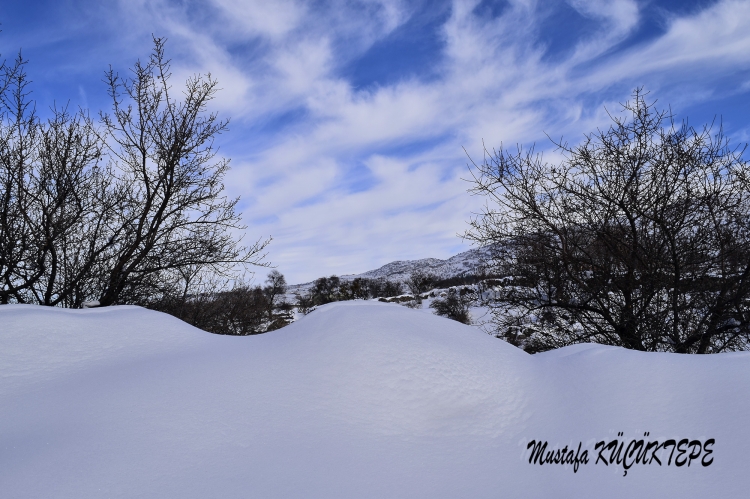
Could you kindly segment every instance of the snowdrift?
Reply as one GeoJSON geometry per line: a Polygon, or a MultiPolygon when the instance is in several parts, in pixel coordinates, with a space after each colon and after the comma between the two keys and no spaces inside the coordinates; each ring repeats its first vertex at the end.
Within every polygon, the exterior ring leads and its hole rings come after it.
{"type": "Polygon", "coordinates": [[[75,311],[16,305],[0,306],[0,489],[2,497],[223,497],[387,498],[578,497],[747,497],[750,481],[750,353],[695,356],[635,352],[587,344],[532,356],[471,327],[399,306],[369,302],[340,302],[323,307],[284,329],[253,337],[218,337],[193,328],[169,316],[131,306],[75,311]]]}

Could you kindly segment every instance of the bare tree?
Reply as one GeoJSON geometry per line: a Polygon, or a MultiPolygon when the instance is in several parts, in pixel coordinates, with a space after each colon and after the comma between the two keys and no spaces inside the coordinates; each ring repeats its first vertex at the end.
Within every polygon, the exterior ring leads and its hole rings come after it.
{"type": "Polygon", "coordinates": [[[285,291],[285,277],[275,270],[270,273],[265,286],[253,285],[240,280],[230,283],[219,276],[205,272],[190,272],[179,282],[170,285],[177,286],[162,293],[148,298],[142,305],[148,308],[170,314],[196,327],[216,334],[233,335],[250,335],[263,333],[283,327],[291,322],[291,306],[279,299],[285,291]]]}
{"type": "Polygon", "coordinates": [[[225,198],[222,182],[230,161],[217,158],[213,141],[228,125],[206,109],[218,88],[210,75],[190,77],[181,93],[170,87],[170,64],[164,55],[164,40],[154,38],[154,51],[146,64],[136,63],[129,78],[121,78],[111,69],[105,74],[113,110],[101,114],[99,125],[84,111],[69,112],[67,106],[50,108],[50,118],[42,121],[37,115],[22,57],[0,65],[0,303],[16,302],[80,308],[86,301],[103,306],[120,303],[147,304],[170,301],[169,293],[195,296],[201,288],[201,276],[213,276],[229,284],[250,265],[264,265],[262,252],[268,241],[259,240],[245,248],[233,234],[245,229],[235,211],[237,200],[225,198]]]}
{"type": "Polygon", "coordinates": [[[120,242],[112,255],[98,302],[103,306],[126,301],[137,301],[143,296],[159,291],[160,282],[174,270],[186,267],[208,267],[218,274],[229,274],[236,265],[261,264],[263,247],[269,242],[258,240],[249,247],[240,247],[231,232],[245,229],[235,209],[237,201],[224,197],[222,180],[230,165],[227,159],[216,159],[215,137],[227,129],[227,121],[219,120],[216,114],[207,112],[207,107],[217,90],[217,82],[210,75],[189,77],[179,100],[170,85],[170,61],[164,57],[164,39],[154,38],[154,52],[146,63],[136,62],[130,78],[121,78],[111,68],[105,75],[112,104],[111,114],[101,113],[101,120],[107,134],[106,141],[118,178],[118,183],[127,195],[121,206],[121,217],[116,237],[120,242]]]}
{"type": "Polygon", "coordinates": [[[38,124],[34,108],[28,100],[28,82],[24,69],[24,62],[20,54],[11,66],[4,61],[0,67],[2,80],[0,84],[0,278],[0,303],[6,304],[19,298],[30,289],[41,274],[36,264],[39,259],[33,233],[33,225],[27,214],[32,211],[33,201],[24,184],[33,162],[38,124]]]}
{"type": "Polygon", "coordinates": [[[49,120],[42,121],[37,117],[33,101],[29,100],[28,80],[24,69],[25,61],[19,56],[14,65],[4,67],[0,96],[2,114],[0,118],[0,202],[3,206],[0,222],[0,302],[7,303],[11,301],[49,305],[78,306],[94,292],[91,279],[101,255],[111,243],[104,234],[109,231],[116,204],[110,191],[112,172],[99,166],[103,145],[92,121],[84,111],[70,114],[66,108],[51,108],[49,120]]]}
{"type": "Polygon", "coordinates": [[[287,305],[283,302],[283,298],[287,290],[287,285],[285,277],[277,270],[273,270],[267,275],[266,284],[262,289],[267,301],[267,308],[268,320],[272,322],[274,321],[274,311],[277,307],[281,307],[287,305]]]}
{"type": "Polygon", "coordinates": [[[113,236],[116,225],[121,196],[113,187],[111,167],[100,166],[103,145],[92,121],[84,111],[72,116],[64,109],[53,109],[53,116],[40,130],[39,166],[31,176],[29,186],[37,204],[34,212],[46,261],[41,265],[45,270],[35,291],[35,301],[45,305],[61,305],[69,307],[78,307],[97,292],[98,275],[102,272],[102,257],[112,250],[117,242],[113,236]]]}
{"type": "Polygon", "coordinates": [[[714,133],[710,124],[697,130],[684,123],[677,126],[668,112],[657,110],[638,89],[630,102],[623,105],[627,118],[612,116],[613,123],[607,130],[597,130],[576,146],[555,142],[565,158],[557,166],[548,163],[532,149],[512,153],[503,149],[486,153],[484,163],[473,166],[473,193],[487,197],[485,210],[473,219],[466,237],[482,245],[494,243],[494,256],[486,267],[503,282],[494,289],[493,311],[497,335],[534,352],[580,342],[599,342],[641,350],[705,353],[747,349],[750,334],[750,201],[747,163],[743,158],[744,149],[732,148],[720,129],[714,133]]]}

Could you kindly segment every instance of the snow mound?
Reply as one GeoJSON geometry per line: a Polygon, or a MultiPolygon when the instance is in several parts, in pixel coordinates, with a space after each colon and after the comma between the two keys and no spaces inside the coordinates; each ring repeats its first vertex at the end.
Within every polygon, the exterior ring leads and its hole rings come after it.
{"type": "Polygon", "coordinates": [[[4,497],[426,497],[744,497],[750,487],[748,447],[750,443],[750,353],[703,356],[646,353],[582,344],[533,357],[472,327],[403,307],[373,302],[338,302],[321,308],[286,328],[259,336],[231,337],[206,334],[169,316],[131,306],[75,311],[16,305],[0,306],[0,488],[4,497]],[[669,448],[659,449],[662,465],[653,460],[653,449],[636,465],[597,462],[597,443],[688,440],[683,466],[667,463],[669,448]],[[588,448],[588,463],[573,463],[529,462],[531,440],[547,442],[546,450],[588,448]],[[696,450],[699,441],[703,453],[687,461],[696,450]]]}

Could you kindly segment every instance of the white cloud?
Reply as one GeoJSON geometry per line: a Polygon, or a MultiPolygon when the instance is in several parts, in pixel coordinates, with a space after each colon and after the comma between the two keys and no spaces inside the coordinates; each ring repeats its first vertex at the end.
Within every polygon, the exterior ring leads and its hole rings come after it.
{"type": "Polygon", "coordinates": [[[250,235],[273,234],[270,258],[293,283],[327,274],[363,271],[394,259],[448,256],[463,244],[456,236],[482,201],[466,195],[464,145],[473,156],[480,155],[482,138],[489,147],[536,142],[546,148],[545,132],[575,141],[583,132],[608,123],[601,103],[613,108],[636,86],[690,78],[695,91],[680,98],[704,100],[721,76],[750,66],[750,2],[722,1],[687,17],[669,18],[663,35],[618,52],[618,47],[636,32],[643,20],[638,3],[631,1],[570,0],[571,7],[600,26],[578,39],[569,54],[545,59],[545,47],[539,41],[540,20],[548,4],[515,0],[494,20],[474,13],[478,1],[455,1],[439,33],[442,50],[430,64],[435,77],[402,79],[388,85],[355,90],[340,70],[417,15],[417,3],[392,1],[334,1],[315,5],[295,1],[215,0],[204,5],[200,16],[165,0],[136,0],[120,4],[127,23],[139,37],[152,32],[170,37],[168,51],[175,50],[175,77],[195,72],[212,72],[223,89],[215,105],[233,118],[232,134],[240,136],[262,119],[302,109],[304,117],[273,135],[261,148],[222,150],[236,159],[226,185],[230,195],[240,195],[250,235]],[[359,174],[365,188],[351,188],[359,174]],[[428,146],[402,149],[417,142],[428,146]]]}
{"type": "Polygon", "coordinates": [[[570,4],[579,12],[585,16],[595,19],[601,24],[594,38],[583,40],[576,48],[572,61],[585,61],[604,53],[627,37],[637,26],[640,18],[638,4],[632,0],[616,0],[605,2],[594,0],[569,0],[570,4]]]}
{"type": "Polygon", "coordinates": [[[722,78],[726,73],[750,68],[750,2],[730,0],[721,2],[690,16],[670,19],[666,33],[654,41],[637,46],[601,65],[591,76],[590,80],[602,87],[618,77],[632,79],[652,75],[673,79],[686,78],[701,83],[722,78]]]}
{"type": "Polygon", "coordinates": [[[743,40],[748,36],[739,22],[729,24],[737,41],[722,32],[729,11],[737,15],[736,3],[719,4],[691,19],[674,19],[665,35],[597,65],[593,72],[574,77],[574,68],[596,58],[631,34],[640,20],[636,3],[620,1],[605,8],[601,4],[576,2],[575,7],[585,14],[602,20],[603,29],[580,43],[572,55],[560,61],[543,61],[539,47],[533,43],[533,5],[517,3],[499,19],[487,20],[472,15],[473,4],[457,3],[444,28],[446,62],[441,78],[431,82],[408,81],[375,90],[355,92],[339,79],[319,75],[305,103],[314,116],[305,132],[282,141],[267,151],[268,162],[261,159],[255,166],[264,169],[278,162],[284,151],[305,150],[304,159],[293,153],[275,190],[264,196],[263,204],[278,213],[276,260],[300,280],[335,272],[359,271],[394,258],[449,256],[446,252],[460,245],[453,235],[464,230],[466,220],[482,201],[464,194],[467,185],[458,180],[466,162],[459,147],[466,144],[472,154],[479,153],[482,137],[493,147],[504,139],[506,145],[539,141],[545,147],[544,131],[576,136],[608,121],[600,106],[587,111],[580,99],[589,92],[623,81],[622,65],[635,65],[637,60],[650,57],[654,61],[636,64],[640,75],[658,73],[710,58],[748,57],[743,40]],[[438,151],[444,155],[425,163],[421,157],[371,156],[367,163],[378,182],[366,192],[349,193],[339,185],[348,172],[345,158],[379,150],[395,144],[441,136],[451,137],[438,151]],[[295,209],[293,199],[319,198],[314,204],[295,209]],[[699,25],[703,26],[699,51],[690,40],[699,25]],[[309,181],[310,172],[325,164],[319,182],[309,181]],[[273,200],[289,194],[293,194],[281,205],[273,200]],[[306,248],[306,256],[298,261],[300,247],[306,248]]]}
{"type": "Polygon", "coordinates": [[[278,40],[284,37],[299,27],[308,13],[308,9],[304,3],[291,0],[276,0],[272,2],[264,0],[212,0],[213,4],[221,10],[225,29],[232,29],[236,30],[235,36],[247,36],[251,37],[258,36],[278,40]]]}

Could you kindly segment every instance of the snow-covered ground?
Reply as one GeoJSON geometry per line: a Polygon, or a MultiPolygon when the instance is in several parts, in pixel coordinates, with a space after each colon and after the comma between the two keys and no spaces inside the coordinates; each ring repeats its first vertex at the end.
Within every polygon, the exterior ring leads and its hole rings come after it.
{"type": "Polygon", "coordinates": [[[328,304],[282,330],[251,337],[218,336],[199,331],[169,316],[135,307],[71,310],[15,305],[0,306],[0,497],[308,498],[659,497],[748,497],[750,489],[750,353],[697,356],[637,352],[611,347],[582,345],[531,356],[473,327],[393,304],[355,301],[328,304]],[[548,449],[576,448],[579,464],[529,463],[529,442],[546,440],[548,449]],[[667,463],[673,446],[661,447],[669,439],[686,440],[667,463]],[[640,439],[650,450],[626,453],[640,439]]]}

